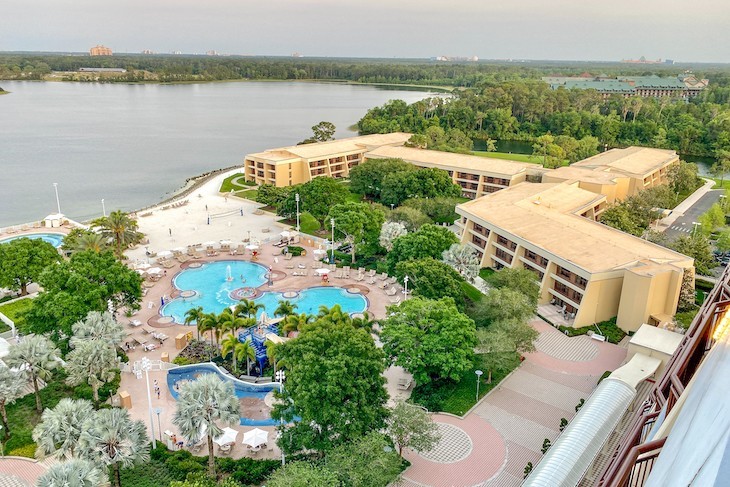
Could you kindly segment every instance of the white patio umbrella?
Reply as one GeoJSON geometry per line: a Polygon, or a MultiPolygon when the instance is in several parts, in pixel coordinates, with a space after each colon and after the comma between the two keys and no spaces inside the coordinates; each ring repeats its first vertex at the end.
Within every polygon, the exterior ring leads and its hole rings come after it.
{"type": "Polygon", "coordinates": [[[172,256],[172,252],[167,250],[165,250],[157,253],[157,256],[160,257],[167,257],[172,256]]]}
{"type": "Polygon", "coordinates": [[[233,242],[230,240],[220,240],[220,244],[223,245],[229,245],[233,242]]]}
{"type": "Polygon", "coordinates": [[[172,248],[173,252],[182,252],[186,251],[186,248],[184,247],[177,247],[173,249],[172,248]]]}
{"type": "Polygon", "coordinates": [[[259,249],[259,246],[255,244],[250,244],[246,246],[246,249],[251,250],[255,250],[259,249]]]}
{"type": "Polygon", "coordinates": [[[258,428],[254,428],[254,429],[244,433],[243,440],[243,444],[249,445],[255,448],[261,445],[266,443],[268,439],[268,432],[264,430],[258,428]]]}
{"type": "Polygon", "coordinates": [[[212,247],[218,243],[214,241],[208,241],[206,242],[205,242],[201,245],[208,247],[212,247]]]}
{"type": "Polygon", "coordinates": [[[138,269],[143,269],[141,270],[148,269],[152,266],[148,263],[144,262],[140,263],[138,263],[135,267],[138,269]]]}
{"type": "Polygon", "coordinates": [[[223,434],[217,438],[216,437],[213,441],[220,446],[222,446],[230,443],[234,443],[238,435],[238,431],[228,427],[223,429],[223,434]]]}
{"type": "Polygon", "coordinates": [[[280,235],[284,238],[289,238],[291,235],[289,231],[282,231],[280,235]]]}
{"type": "Polygon", "coordinates": [[[315,272],[319,275],[325,275],[329,273],[330,271],[330,269],[326,268],[320,268],[315,270],[315,272]]]}
{"type": "Polygon", "coordinates": [[[148,274],[161,274],[164,272],[163,269],[162,269],[158,267],[151,267],[153,268],[149,268],[147,271],[148,274]]]}

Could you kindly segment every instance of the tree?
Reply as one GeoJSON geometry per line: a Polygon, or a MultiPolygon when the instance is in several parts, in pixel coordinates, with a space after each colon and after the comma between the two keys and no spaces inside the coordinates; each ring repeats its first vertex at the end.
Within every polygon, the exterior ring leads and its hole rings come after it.
{"type": "Polygon", "coordinates": [[[86,420],[94,415],[94,410],[90,401],[79,399],[62,398],[54,408],[45,410],[42,415],[41,421],[33,430],[33,440],[38,444],[36,454],[42,458],[52,454],[57,460],[67,460],[73,458],[77,455],[78,442],[82,432],[82,428],[86,420]]]}
{"type": "Polygon", "coordinates": [[[28,294],[27,287],[32,282],[37,282],[42,272],[53,264],[61,260],[59,253],[52,245],[40,239],[19,238],[8,243],[0,245],[0,286],[15,290],[19,290],[22,296],[28,294]]]}
{"type": "Polygon", "coordinates": [[[459,197],[462,191],[460,186],[453,183],[451,178],[446,171],[434,168],[426,168],[413,171],[398,172],[387,175],[383,180],[381,190],[381,202],[386,205],[399,205],[408,199],[415,198],[459,197]]]}
{"type": "Polygon", "coordinates": [[[565,158],[565,154],[562,148],[555,143],[555,139],[550,133],[537,137],[533,146],[533,155],[541,158],[544,167],[549,168],[553,168],[559,166],[565,158]]]}
{"type": "Polygon", "coordinates": [[[643,228],[637,222],[629,209],[626,205],[618,204],[614,204],[606,209],[600,216],[600,222],[611,227],[636,236],[641,235],[643,228]]]}
{"type": "Polygon", "coordinates": [[[670,244],[670,248],[678,252],[694,259],[694,266],[697,274],[708,275],[714,265],[714,259],[709,240],[706,236],[700,233],[695,233],[689,236],[683,235],[677,238],[670,244]]]}
{"type": "Polygon", "coordinates": [[[27,378],[25,372],[21,370],[14,371],[5,366],[0,366],[0,419],[2,420],[3,434],[6,440],[9,438],[10,432],[6,408],[6,406],[12,404],[17,399],[25,395],[25,388],[27,384],[27,378]]]}
{"type": "Polygon", "coordinates": [[[313,486],[324,487],[341,487],[341,483],[333,472],[305,461],[295,461],[287,464],[283,467],[275,471],[269,478],[265,484],[269,487],[309,487],[313,486]]]}
{"type": "MultiPolygon", "coordinates": [[[[184,317],[184,325],[190,325],[194,323],[197,325],[200,321],[204,313],[202,306],[197,306],[186,311],[184,317]]],[[[198,339],[200,339],[200,331],[198,328],[198,339]]]]}
{"type": "Polygon", "coordinates": [[[90,230],[75,228],[63,238],[63,242],[61,248],[68,253],[80,252],[89,250],[99,253],[109,249],[109,240],[101,234],[90,230]]]}
{"type": "Polygon", "coordinates": [[[455,234],[446,228],[430,224],[422,226],[418,231],[405,235],[396,239],[393,243],[393,249],[388,254],[386,262],[390,273],[394,272],[398,262],[410,260],[416,260],[428,257],[439,260],[443,252],[453,244],[458,243],[458,239],[455,234]]]}
{"type": "Polygon", "coordinates": [[[490,286],[500,289],[505,288],[511,289],[522,293],[528,300],[533,309],[533,313],[536,312],[540,289],[540,285],[536,278],[535,274],[528,270],[515,268],[504,268],[490,275],[487,280],[490,286]]]}
{"type": "Polygon", "coordinates": [[[326,454],[324,467],[335,474],[343,487],[385,487],[392,484],[398,477],[402,469],[401,457],[393,451],[385,437],[380,432],[371,432],[365,436],[347,444],[340,445],[326,454]]]}
{"type": "Polygon", "coordinates": [[[52,371],[58,367],[59,351],[49,339],[39,335],[25,337],[19,344],[10,349],[9,355],[4,359],[7,365],[12,368],[23,368],[28,374],[32,383],[36,400],[36,409],[38,413],[42,412],[43,408],[39,391],[38,380],[48,381],[52,376],[52,371]]]}
{"type": "Polygon", "coordinates": [[[80,459],[72,459],[71,461],[51,465],[45,473],[39,477],[37,487],[105,487],[109,485],[108,476],[107,472],[99,469],[95,464],[88,460],[80,459]]]}
{"type": "Polygon", "coordinates": [[[170,482],[169,487],[241,487],[241,484],[231,477],[227,477],[219,482],[211,478],[203,472],[191,472],[187,474],[185,481],[174,481],[170,482]]]}
{"type": "Polygon", "coordinates": [[[67,356],[65,368],[67,374],[66,383],[73,386],[86,382],[92,389],[94,405],[99,406],[99,388],[115,378],[119,363],[113,345],[98,339],[77,341],[75,347],[67,356]]]}
{"type": "Polygon", "coordinates": [[[695,276],[691,269],[684,269],[678,302],[678,311],[686,311],[696,308],[695,276]]]}
{"type": "Polygon", "coordinates": [[[195,380],[182,386],[178,396],[177,407],[173,417],[172,423],[178,427],[183,437],[189,442],[195,443],[201,439],[202,431],[205,430],[209,455],[208,462],[208,474],[215,477],[215,468],[213,439],[220,436],[223,432],[218,423],[230,425],[239,423],[240,419],[239,402],[234,392],[233,384],[229,381],[223,381],[213,374],[205,374],[195,380]]]}
{"type": "Polygon", "coordinates": [[[405,226],[408,232],[412,232],[416,231],[425,224],[433,223],[431,219],[421,211],[410,207],[402,206],[397,208],[396,208],[389,213],[387,219],[391,222],[398,222],[405,226]]]}
{"type": "Polygon", "coordinates": [[[280,204],[277,208],[277,214],[288,218],[295,217],[297,208],[295,194],[300,193],[300,213],[308,212],[318,220],[322,220],[333,206],[347,201],[349,193],[347,187],[331,177],[322,176],[314,179],[308,182],[294,187],[289,195],[280,204]]]}
{"type": "Polygon", "coordinates": [[[99,340],[106,344],[113,346],[123,341],[127,335],[122,324],[116,321],[113,314],[106,311],[102,313],[96,311],[92,311],[87,314],[85,319],[77,322],[72,325],[72,331],[73,335],[69,342],[71,347],[76,347],[79,342],[89,340],[99,340]]]}
{"type": "Polygon", "coordinates": [[[451,297],[461,305],[464,298],[464,293],[461,285],[463,278],[451,267],[445,263],[429,257],[421,259],[400,262],[396,265],[395,274],[402,283],[406,274],[409,278],[409,283],[414,294],[425,298],[434,299],[447,296],[451,297]]]}
{"type": "Polygon", "coordinates": [[[71,336],[73,324],[85,318],[90,311],[108,311],[110,304],[116,309],[123,307],[129,310],[138,310],[141,297],[141,277],[134,271],[115,259],[111,252],[96,253],[89,250],[72,255],[69,261],[64,261],[43,272],[37,280],[44,290],[33,301],[33,305],[27,316],[27,320],[33,333],[50,333],[57,338],[62,335],[71,336]]]}
{"type": "Polygon", "coordinates": [[[701,180],[698,175],[698,166],[693,163],[688,163],[680,160],[678,164],[671,165],[668,171],[669,183],[670,188],[677,194],[688,194],[694,191],[701,184],[701,180]]]}
{"type": "Polygon", "coordinates": [[[720,150],[715,152],[716,162],[712,165],[710,170],[712,175],[721,179],[720,184],[721,188],[723,186],[724,178],[727,173],[730,172],[730,151],[726,150],[720,150]]]}
{"type": "Polygon", "coordinates": [[[334,134],[336,130],[335,125],[330,122],[322,121],[312,127],[313,135],[298,144],[301,145],[327,141],[334,140],[334,134]]]}
{"type": "Polygon", "coordinates": [[[473,282],[479,273],[480,267],[480,261],[474,249],[464,244],[452,244],[449,248],[442,253],[442,258],[445,263],[453,268],[465,279],[469,282],[473,282]]]}
{"type": "Polygon", "coordinates": [[[279,427],[282,434],[278,445],[288,452],[305,450],[326,451],[339,444],[345,443],[383,426],[387,412],[384,406],[387,396],[384,386],[385,380],[382,375],[385,365],[383,352],[375,346],[373,339],[365,329],[354,329],[349,323],[320,318],[312,324],[304,326],[297,339],[281,344],[278,348],[279,358],[287,364],[287,382],[282,394],[283,401],[276,405],[272,412],[272,418],[290,422],[297,416],[302,419],[292,425],[279,427]]]}
{"type": "Polygon", "coordinates": [[[411,164],[400,159],[376,159],[369,159],[364,163],[353,167],[350,172],[350,190],[356,193],[362,194],[375,200],[379,200],[383,186],[383,180],[389,175],[395,173],[416,171],[416,167],[411,164]]]}
{"type": "Polygon", "coordinates": [[[91,227],[97,229],[101,235],[113,244],[117,258],[122,259],[123,253],[129,246],[140,242],[145,235],[137,231],[137,222],[128,215],[120,210],[112,211],[109,216],[98,218],[91,222],[91,227]]]}
{"type": "Polygon", "coordinates": [[[263,304],[257,303],[255,301],[246,299],[241,299],[234,309],[234,315],[239,316],[245,315],[249,318],[255,318],[259,311],[265,308],[263,304]]]}
{"type": "Polygon", "coordinates": [[[472,320],[458,310],[453,299],[448,297],[436,300],[415,297],[401,303],[400,306],[391,306],[387,308],[388,318],[381,323],[383,328],[380,337],[385,352],[393,364],[401,366],[412,374],[418,384],[424,384],[433,380],[444,379],[459,381],[462,375],[472,367],[473,349],[476,344],[475,324],[472,320]]]}
{"type": "Polygon", "coordinates": [[[301,331],[303,327],[314,320],[314,317],[306,313],[302,313],[298,314],[293,314],[286,317],[283,322],[282,331],[287,334],[293,331],[301,331]]]}
{"type": "Polygon", "coordinates": [[[149,441],[143,421],[131,419],[127,410],[118,408],[99,410],[84,423],[78,444],[81,457],[91,461],[98,465],[111,466],[113,470],[113,487],[121,487],[120,472],[121,467],[128,467],[145,462],[149,460],[149,441]]]}
{"type": "Polygon", "coordinates": [[[207,331],[211,331],[211,346],[213,346],[213,341],[215,337],[215,346],[217,347],[219,338],[220,329],[223,322],[223,314],[218,314],[211,312],[203,315],[198,324],[198,329],[201,334],[207,331]]]}
{"type": "Polygon", "coordinates": [[[424,213],[436,223],[445,223],[452,224],[458,217],[455,211],[455,207],[461,203],[461,199],[450,197],[437,197],[433,198],[415,198],[409,199],[403,202],[403,206],[412,207],[424,213]]]}
{"type": "Polygon", "coordinates": [[[426,410],[421,407],[399,400],[391,411],[387,424],[387,432],[398,450],[398,454],[402,456],[403,448],[411,448],[417,451],[425,452],[434,448],[440,440],[441,436],[437,426],[432,420],[426,410]]]}
{"type": "Polygon", "coordinates": [[[407,234],[408,232],[404,224],[399,222],[387,221],[382,224],[379,239],[379,245],[389,251],[391,251],[393,246],[393,241],[397,238],[407,234]]]}
{"type": "Polygon", "coordinates": [[[525,295],[511,288],[493,288],[478,302],[473,304],[469,310],[469,315],[475,322],[478,327],[488,327],[493,323],[511,320],[515,320],[520,322],[524,322],[531,318],[536,312],[536,308],[525,295]]]}
{"type": "Polygon", "coordinates": [[[519,361],[519,354],[535,351],[534,342],[540,334],[527,323],[514,320],[494,322],[488,329],[478,331],[479,344],[477,353],[481,355],[483,365],[488,371],[487,383],[491,383],[493,371],[508,370],[516,365],[519,361]]]}
{"type": "Polygon", "coordinates": [[[297,307],[297,305],[287,300],[279,300],[278,305],[274,312],[274,316],[280,316],[285,317],[294,314],[294,311],[297,307]]]}
{"type": "Polygon", "coordinates": [[[325,221],[326,228],[332,231],[331,220],[334,219],[335,238],[338,234],[344,236],[346,242],[350,244],[352,262],[354,265],[356,258],[356,250],[369,251],[370,255],[377,252],[379,232],[384,221],[384,216],[383,212],[366,203],[358,203],[350,201],[333,206],[330,210],[325,221]]]}
{"type": "Polygon", "coordinates": [[[232,352],[232,365],[234,374],[237,373],[237,368],[238,362],[244,358],[248,358],[251,353],[255,359],[255,352],[250,346],[248,340],[244,345],[235,335],[230,334],[221,343],[221,355],[225,357],[232,352]]]}
{"type": "Polygon", "coordinates": [[[725,252],[730,252],[730,230],[724,230],[720,232],[716,241],[716,247],[718,251],[725,252]]]}
{"type": "Polygon", "coordinates": [[[256,201],[269,206],[276,207],[289,196],[292,190],[292,187],[280,187],[270,184],[263,184],[258,187],[258,191],[256,201]]]}

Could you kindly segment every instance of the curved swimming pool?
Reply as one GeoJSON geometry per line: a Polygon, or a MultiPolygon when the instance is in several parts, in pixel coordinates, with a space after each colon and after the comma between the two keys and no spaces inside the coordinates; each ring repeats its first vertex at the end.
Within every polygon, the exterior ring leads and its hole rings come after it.
{"type": "Polygon", "coordinates": [[[52,245],[56,248],[58,248],[62,245],[63,239],[66,235],[59,233],[35,233],[29,234],[21,235],[3,239],[0,240],[0,244],[7,243],[22,238],[36,239],[40,239],[52,245]]]}

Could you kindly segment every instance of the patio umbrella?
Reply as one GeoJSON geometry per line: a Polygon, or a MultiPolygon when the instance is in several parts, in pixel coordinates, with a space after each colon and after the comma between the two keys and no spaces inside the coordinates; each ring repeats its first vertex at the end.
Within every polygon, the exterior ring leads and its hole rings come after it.
{"type": "Polygon", "coordinates": [[[290,233],[289,231],[284,231],[279,235],[284,238],[289,238],[291,234],[290,233]]]}
{"type": "Polygon", "coordinates": [[[144,263],[140,263],[135,266],[138,269],[148,269],[152,266],[148,263],[146,263],[142,262],[144,263]]]}
{"type": "Polygon", "coordinates": [[[145,273],[147,272],[143,269],[136,269],[136,272],[141,275],[147,274],[145,273]]]}
{"type": "Polygon", "coordinates": [[[217,242],[213,241],[208,241],[202,244],[205,246],[210,247],[211,247],[217,244],[217,242]]]}
{"type": "Polygon", "coordinates": [[[173,252],[184,252],[186,249],[183,247],[177,247],[173,249],[172,248],[173,252]]]}
{"type": "Polygon", "coordinates": [[[233,242],[230,240],[221,240],[220,243],[222,245],[229,245],[233,242]]]}
{"type": "Polygon", "coordinates": [[[254,429],[244,433],[243,440],[243,444],[249,445],[255,448],[261,445],[266,443],[268,439],[268,432],[255,427],[254,429]]]}
{"type": "Polygon", "coordinates": [[[325,275],[329,273],[330,271],[330,269],[326,268],[320,268],[315,270],[315,272],[319,275],[325,275]]]}
{"type": "Polygon", "coordinates": [[[157,253],[158,257],[167,257],[172,256],[172,252],[170,251],[165,250],[157,253]]]}
{"type": "Polygon", "coordinates": [[[256,250],[260,247],[258,245],[254,244],[250,244],[246,246],[246,249],[251,250],[256,250]]]}
{"type": "Polygon", "coordinates": [[[217,438],[216,437],[213,441],[220,446],[222,446],[230,443],[234,443],[238,435],[238,431],[228,427],[223,429],[223,434],[217,438]]]}
{"type": "Polygon", "coordinates": [[[162,269],[158,267],[151,267],[153,268],[149,268],[147,271],[148,274],[159,274],[163,273],[163,269],[162,269]]]}

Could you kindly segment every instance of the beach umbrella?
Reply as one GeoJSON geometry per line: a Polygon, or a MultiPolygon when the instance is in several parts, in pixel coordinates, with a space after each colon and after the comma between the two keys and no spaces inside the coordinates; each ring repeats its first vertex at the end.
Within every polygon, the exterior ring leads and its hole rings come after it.
{"type": "Polygon", "coordinates": [[[315,270],[315,272],[319,275],[325,275],[329,273],[330,271],[330,269],[326,268],[320,268],[315,270]]]}
{"type": "Polygon", "coordinates": [[[152,266],[148,263],[144,263],[144,262],[136,265],[136,268],[139,269],[148,269],[152,266]]]}
{"type": "Polygon", "coordinates": [[[173,252],[184,252],[186,249],[183,247],[177,247],[173,249],[172,248],[173,252]]]}
{"type": "Polygon", "coordinates": [[[211,247],[215,245],[216,245],[217,242],[213,241],[208,241],[202,244],[207,247],[211,247]]]}
{"type": "Polygon", "coordinates": [[[264,430],[258,428],[254,428],[254,429],[244,433],[243,440],[243,444],[249,445],[255,448],[261,445],[266,443],[268,439],[268,432],[264,430]]]}
{"type": "Polygon", "coordinates": [[[250,244],[246,246],[246,249],[251,250],[256,250],[260,247],[258,245],[254,244],[250,244]]]}
{"type": "Polygon", "coordinates": [[[234,443],[238,435],[238,431],[228,427],[223,428],[223,434],[217,438],[216,437],[213,441],[220,446],[226,445],[227,444],[234,443]]]}
{"type": "Polygon", "coordinates": [[[158,267],[151,267],[153,268],[149,268],[147,271],[148,274],[161,274],[164,272],[163,269],[162,269],[158,267]]]}
{"type": "Polygon", "coordinates": [[[220,243],[222,245],[229,245],[233,242],[230,240],[221,240],[220,243]]]}
{"type": "Polygon", "coordinates": [[[290,233],[289,231],[284,231],[279,235],[284,238],[289,238],[291,234],[290,233]]]}
{"type": "Polygon", "coordinates": [[[165,250],[157,253],[158,257],[168,257],[172,256],[172,252],[167,250],[165,250]]]}

